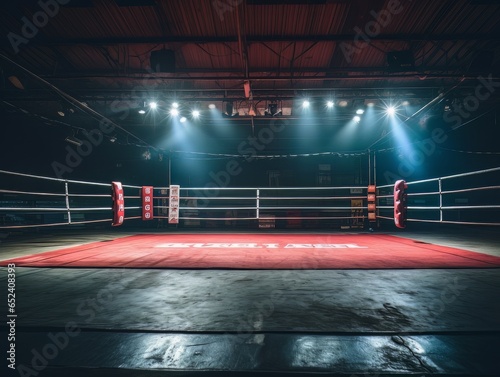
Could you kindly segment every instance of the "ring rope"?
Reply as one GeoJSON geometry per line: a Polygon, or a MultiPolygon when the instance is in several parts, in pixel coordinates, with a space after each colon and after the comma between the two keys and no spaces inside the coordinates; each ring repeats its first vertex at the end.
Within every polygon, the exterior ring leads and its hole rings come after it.
{"type": "MultiPolygon", "coordinates": [[[[360,199],[366,199],[366,196],[359,196],[337,197],[264,197],[260,196],[259,199],[262,200],[302,200],[300,199],[309,200],[337,200],[360,199]]],[[[195,199],[209,200],[256,200],[256,197],[195,197],[189,196],[185,197],[180,195],[180,200],[197,200],[195,199]]],[[[163,197],[154,197],[154,199],[169,199],[165,196],[163,197]]]]}
{"type": "MultiPolygon", "coordinates": [[[[245,188],[239,187],[235,188],[225,187],[218,187],[213,189],[222,190],[229,190],[227,191],[239,190],[254,191],[259,190],[263,191],[270,190],[280,190],[278,191],[286,190],[337,190],[358,189],[367,190],[367,187],[363,186],[351,186],[353,187],[345,186],[340,187],[265,187],[245,188]]],[[[200,187],[180,187],[180,191],[191,190],[196,190],[201,191],[206,190],[206,188],[200,187]]],[[[155,187],[155,189],[165,189],[167,188],[155,187]]]]}
{"type": "MultiPolygon", "coordinates": [[[[338,219],[363,219],[367,218],[366,216],[332,217],[278,217],[262,216],[258,218],[256,217],[248,217],[244,218],[236,217],[179,217],[179,219],[184,220],[228,220],[226,221],[233,220],[315,220],[338,219]]],[[[157,216],[154,218],[161,218],[168,219],[168,217],[162,216],[157,216]]]]}
{"type": "Polygon", "coordinates": [[[92,220],[73,222],[56,223],[48,224],[38,224],[28,225],[6,226],[0,226],[0,229],[14,229],[29,228],[40,227],[61,226],[73,225],[84,224],[96,223],[105,222],[110,222],[113,220],[111,219],[104,219],[102,220],[92,220]]]}
{"type": "Polygon", "coordinates": [[[415,193],[407,193],[408,196],[425,196],[434,195],[438,195],[440,194],[439,191],[437,192],[431,192],[415,193]]]}
{"type": "Polygon", "coordinates": [[[84,184],[98,186],[104,186],[108,187],[111,185],[103,183],[91,182],[72,180],[68,180],[57,178],[47,177],[41,176],[22,173],[12,172],[10,171],[0,170],[0,173],[25,177],[30,178],[41,179],[60,182],[67,183],[84,184]]]}
{"type": "MultiPolygon", "coordinates": [[[[471,172],[457,174],[438,178],[434,178],[415,181],[411,182],[407,182],[407,185],[411,185],[430,182],[434,182],[436,181],[449,179],[462,177],[480,174],[488,173],[498,171],[500,171],[500,167],[495,167],[497,168],[493,168],[487,169],[471,172]]],[[[389,186],[386,187],[390,187],[390,184],[389,186]]],[[[379,188],[382,187],[381,185],[379,188]]]]}
{"type": "Polygon", "coordinates": [[[452,190],[442,191],[442,194],[448,194],[457,193],[468,192],[484,190],[496,189],[500,189],[500,186],[483,186],[485,187],[471,188],[464,189],[452,190]]]}
{"type": "Polygon", "coordinates": [[[395,219],[393,217],[389,217],[377,215],[377,218],[384,219],[392,221],[395,219]]]}
{"type": "Polygon", "coordinates": [[[300,209],[315,210],[342,210],[363,209],[367,209],[367,206],[361,207],[363,206],[357,207],[274,207],[260,206],[258,207],[182,207],[178,209],[181,210],[239,210],[257,210],[255,209],[264,210],[296,210],[300,209]]]}
{"type": "MultiPolygon", "coordinates": [[[[443,207],[435,206],[430,207],[416,206],[410,206],[406,207],[409,209],[418,210],[440,210],[438,209],[447,210],[469,209],[495,209],[500,208],[500,205],[474,205],[472,206],[441,206],[443,207]]],[[[388,207],[391,208],[393,207],[388,207]]]]}
{"type": "Polygon", "coordinates": [[[500,223],[495,223],[487,222],[489,223],[477,222],[466,222],[442,220],[434,220],[414,219],[407,219],[407,221],[412,222],[417,222],[438,223],[452,224],[469,225],[477,225],[496,226],[500,226],[500,223]]]}
{"type": "Polygon", "coordinates": [[[94,198],[98,197],[105,198],[110,198],[113,196],[110,194],[74,194],[69,194],[66,196],[73,197],[90,197],[94,198]]]}
{"type": "Polygon", "coordinates": [[[30,192],[11,190],[6,190],[0,189],[0,193],[18,194],[29,195],[51,196],[65,197],[67,195],[63,194],[53,193],[30,192]]]}

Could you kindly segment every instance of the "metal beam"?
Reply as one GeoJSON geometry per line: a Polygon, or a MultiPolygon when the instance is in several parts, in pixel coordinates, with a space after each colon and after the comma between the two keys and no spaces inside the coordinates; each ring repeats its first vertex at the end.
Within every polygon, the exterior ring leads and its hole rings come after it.
{"type": "MultiPolygon", "coordinates": [[[[391,98],[420,99],[430,99],[436,97],[442,88],[442,83],[420,87],[392,87],[388,89],[385,83],[376,87],[361,87],[329,88],[325,87],[310,89],[311,88],[254,89],[255,101],[275,100],[278,98],[284,101],[292,101],[297,98],[298,94],[303,91],[307,92],[309,98],[322,98],[333,95],[338,98],[351,99],[379,99],[391,98]]],[[[157,86],[153,89],[144,86],[143,88],[99,89],[83,89],[71,88],[74,95],[84,101],[90,101],[103,102],[112,100],[125,101],[131,100],[141,101],[161,93],[162,98],[169,98],[175,94],[176,99],[193,102],[214,101],[246,101],[240,89],[229,90],[223,89],[170,89],[157,86]]],[[[43,101],[60,100],[57,96],[45,90],[37,89],[27,89],[22,92],[12,89],[3,91],[0,97],[13,101],[43,101]]],[[[472,81],[461,85],[461,90],[456,95],[463,96],[470,95],[478,85],[472,81]]],[[[500,96],[493,93],[490,99],[496,101],[500,96]]],[[[65,84],[71,87],[71,83],[65,84]]]]}
{"type": "MultiPolygon", "coordinates": [[[[257,82],[290,81],[290,80],[299,81],[334,81],[341,80],[346,81],[367,80],[365,79],[378,80],[403,79],[410,79],[421,80],[420,76],[425,75],[425,79],[457,79],[461,78],[477,80],[477,74],[472,74],[464,75],[463,73],[447,74],[432,74],[416,72],[408,73],[386,74],[377,74],[373,75],[367,74],[351,76],[343,75],[322,76],[314,75],[305,75],[299,76],[295,75],[271,76],[263,76],[251,75],[250,80],[257,82]]],[[[112,78],[116,80],[120,78],[139,81],[159,81],[163,80],[168,81],[224,81],[228,82],[235,81],[243,81],[247,79],[244,75],[224,76],[188,76],[175,74],[171,76],[149,75],[132,76],[126,75],[119,76],[115,75],[83,76],[80,73],[72,76],[42,76],[51,79],[92,78],[112,78]]],[[[500,77],[495,75],[492,79],[498,80],[500,77]]]]}
{"type": "MultiPolygon", "coordinates": [[[[226,43],[231,42],[238,43],[238,35],[233,36],[171,36],[165,37],[161,36],[145,37],[115,37],[93,38],[42,38],[41,36],[30,41],[28,46],[51,45],[75,45],[79,44],[92,45],[138,44],[189,43],[226,43]]],[[[370,40],[391,41],[466,41],[472,40],[491,41],[496,41],[500,40],[500,36],[494,33],[483,34],[471,33],[462,33],[460,34],[441,34],[437,35],[419,34],[382,34],[370,37],[370,40]]],[[[327,35],[259,35],[246,35],[246,43],[302,41],[321,42],[331,42],[363,40],[358,34],[329,34],[327,35]]],[[[8,44],[5,38],[2,43],[4,46],[8,44]]]]}
{"type": "MultiPolygon", "coordinates": [[[[307,73],[323,73],[327,74],[350,73],[369,73],[386,74],[389,79],[393,72],[386,66],[380,67],[335,67],[331,68],[323,67],[306,67],[296,68],[293,70],[294,74],[307,73]]],[[[59,71],[57,75],[40,75],[49,78],[94,77],[107,77],[111,78],[132,77],[135,75],[150,75],[150,71],[134,69],[128,69],[128,76],[117,75],[116,71],[104,70],[97,70],[79,71],[78,73],[70,72],[63,72],[59,71]]],[[[230,77],[231,73],[241,75],[242,70],[239,68],[210,68],[198,67],[196,68],[176,68],[175,76],[180,76],[184,74],[192,75],[194,73],[226,74],[230,77]]],[[[454,72],[464,73],[462,66],[417,66],[418,71],[411,71],[414,73],[420,74],[454,72]]],[[[288,69],[273,67],[255,67],[249,69],[249,74],[290,73],[288,69]]],[[[191,79],[190,77],[185,79],[191,79]]]]}

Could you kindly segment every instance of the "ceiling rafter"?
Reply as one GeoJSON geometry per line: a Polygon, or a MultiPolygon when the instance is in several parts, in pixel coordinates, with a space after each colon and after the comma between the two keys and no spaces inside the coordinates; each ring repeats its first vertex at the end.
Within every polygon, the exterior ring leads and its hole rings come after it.
{"type": "MultiPolygon", "coordinates": [[[[53,37],[40,37],[32,40],[26,47],[35,46],[68,45],[102,45],[125,44],[154,44],[183,43],[187,44],[206,43],[221,43],[238,42],[238,35],[233,36],[166,36],[130,37],[97,37],[93,38],[75,37],[71,38],[53,37]]],[[[413,34],[400,33],[396,34],[382,34],[371,37],[371,40],[378,41],[403,41],[407,42],[430,41],[468,41],[472,40],[491,41],[500,41],[500,36],[492,33],[485,34],[481,33],[437,34],[413,34]]],[[[246,43],[273,42],[327,42],[352,41],[360,37],[355,34],[323,34],[319,35],[246,35],[246,43]]],[[[10,46],[6,38],[2,40],[3,47],[10,46]]]]}

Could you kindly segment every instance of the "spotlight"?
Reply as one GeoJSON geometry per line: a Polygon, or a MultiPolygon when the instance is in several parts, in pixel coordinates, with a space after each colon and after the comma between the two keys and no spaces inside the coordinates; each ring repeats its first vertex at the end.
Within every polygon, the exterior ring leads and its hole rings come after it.
{"type": "Polygon", "coordinates": [[[302,104],[303,109],[304,108],[308,108],[310,106],[310,102],[308,100],[304,100],[302,104]]]}
{"type": "Polygon", "coordinates": [[[172,105],[172,107],[177,109],[179,106],[180,105],[176,102],[173,102],[172,105]]]}
{"type": "Polygon", "coordinates": [[[215,109],[216,107],[216,105],[212,103],[208,105],[209,109],[215,109]]]}
{"type": "Polygon", "coordinates": [[[155,109],[156,109],[158,104],[156,103],[158,102],[153,102],[155,101],[149,103],[150,108],[154,110],[155,109]]]}
{"type": "Polygon", "coordinates": [[[334,102],[330,100],[326,103],[327,108],[333,108],[334,104],[334,102]]]}
{"type": "Polygon", "coordinates": [[[403,107],[404,106],[408,106],[410,103],[410,102],[406,100],[402,102],[403,107]]]}
{"type": "Polygon", "coordinates": [[[117,140],[116,136],[111,136],[113,137],[109,137],[111,138],[109,139],[111,143],[115,143],[117,140]]]}
{"type": "Polygon", "coordinates": [[[179,111],[175,108],[173,108],[170,110],[170,114],[175,117],[179,115],[179,111]]]}
{"type": "Polygon", "coordinates": [[[396,110],[393,106],[389,106],[386,110],[386,113],[391,116],[393,116],[395,114],[396,110]]]}
{"type": "Polygon", "coordinates": [[[149,150],[145,150],[147,151],[143,152],[142,156],[144,160],[151,160],[151,152],[149,150]]]}
{"type": "Polygon", "coordinates": [[[365,102],[367,106],[372,107],[376,104],[375,103],[373,100],[369,100],[365,102]]]}
{"type": "Polygon", "coordinates": [[[57,114],[62,117],[66,116],[64,115],[66,114],[62,111],[57,111],[57,114]]]}
{"type": "Polygon", "coordinates": [[[361,117],[357,115],[355,116],[354,116],[353,120],[357,123],[359,123],[361,119],[361,117]]]}
{"type": "Polygon", "coordinates": [[[193,110],[192,113],[193,118],[197,119],[197,117],[198,119],[200,115],[200,111],[198,110],[193,110]]]}
{"type": "Polygon", "coordinates": [[[365,112],[364,111],[363,109],[357,109],[356,112],[356,114],[361,115],[365,112]]]}
{"type": "Polygon", "coordinates": [[[147,112],[143,109],[142,109],[137,112],[140,114],[144,114],[147,112]]]}
{"type": "Polygon", "coordinates": [[[348,101],[346,100],[342,100],[338,102],[338,105],[341,107],[346,107],[348,105],[348,101]]]}
{"type": "Polygon", "coordinates": [[[183,123],[185,123],[187,120],[187,118],[183,116],[183,117],[180,118],[180,122],[183,123]]]}

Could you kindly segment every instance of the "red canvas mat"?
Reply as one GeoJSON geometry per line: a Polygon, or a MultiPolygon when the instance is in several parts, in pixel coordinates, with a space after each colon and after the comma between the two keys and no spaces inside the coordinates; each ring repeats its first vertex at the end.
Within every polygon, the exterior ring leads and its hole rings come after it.
{"type": "Polygon", "coordinates": [[[220,234],[152,234],[123,237],[110,241],[92,243],[18,258],[0,262],[1,267],[13,262],[18,266],[42,267],[133,268],[184,268],[188,269],[205,268],[262,269],[381,269],[404,268],[483,268],[500,267],[500,257],[494,256],[426,243],[389,235],[370,234],[220,234]]]}

